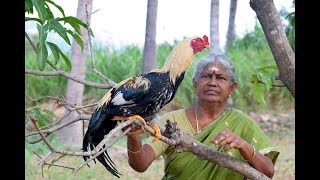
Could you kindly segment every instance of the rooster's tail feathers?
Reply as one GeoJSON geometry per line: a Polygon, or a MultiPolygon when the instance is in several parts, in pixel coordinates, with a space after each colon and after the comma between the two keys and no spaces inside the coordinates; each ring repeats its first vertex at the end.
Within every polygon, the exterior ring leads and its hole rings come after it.
{"type": "MultiPolygon", "coordinates": [[[[88,129],[85,134],[83,141],[83,144],[82,149],[84,152],[88,151],[88,145],[91,151],[103,140],[105,134],[106,135],[107,134],[116,126],[117,122],[111,120],[110,116],[108,112],[102,112],[104,108],[102,107],[103,108],[99,108],[93,113],[89,123],[88,129]]],[[[98,156],[97,157],[98,161],[102,164],[103,164],[106,169],[116,177],[121,177],[118,175],[121,175],[117,170],[107,151],[105,151],[98,156]]],[[[83,157],[85,161],[90,158],[88,156],[83,156],[83,157]]],[[[104,144],[103,149],[105,146],[104,144]]],[[[95,159],[94,162],[96,162],[95,159]]]]}

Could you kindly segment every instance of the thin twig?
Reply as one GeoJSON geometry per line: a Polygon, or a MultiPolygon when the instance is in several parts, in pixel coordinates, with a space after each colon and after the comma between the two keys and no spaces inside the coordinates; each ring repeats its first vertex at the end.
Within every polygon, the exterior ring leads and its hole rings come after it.
{"type": "Polygon", "coordinates": [[[99,71],[96,69],[95,62],[94,58],[92,45],[91,40],[91,36],[89,31],[90,27],[89,19],[88,15],[87,4],[86,5],[86,17],[88,29],[88,35],[89,41],[90,53],[92,61],[92,65],[91,70],[94,72],[100,77],[106,81],[109,85],[113,87],[114,85],[115,87],[116,83],[109,79],[105,76],[99,71]]]}
{"type": "Polygon", "coordinates": [[[73,172],[75,168],[67,166],[60,165],[48,163],[46,162],[44,162],[43,165],[55,166],[58,167],[70,169],[71,169],[73,172]]]}
{"type": "Polygon", "coordinates": [[[41,159],[38,163],[38,165],[42,164],[45,160],[46,159],[51,155],[54,153],[51,151],[43,158],[41,158],[41,159]]]}
{"type": "Polygon", "coordinates": [[[26,74],[30,74],[40,76],[63,76],[74,81],[85,85],[88,86],[104,89],[109,89],[114,87],[108,84],[104,84],[96,83],[84,80],[79,78],[75,76],[70,74],[70,73],[63,71],[60,70],[55,72],[47,71],[42,71],[30,70],[26,69],[25,72],[26,74]]]}
{"type": "Polygon", "coordinates": [[[25,35],[29,42],[35,52],[36,52],[36,48],[34,44],[31,39],[27,33],[26,31],[25,34],[25,35]]]}
{"type": "MultiPolygon", "coordinates": [[[[131,130],[131,127],[128,128],[119,136],[115,139],[112,143],[105,147],[100,151],[96,154],[88,159],[78,167],[74,170],[74,173],[81,169],[84,165],[88,164],[90,161],[94,159],[105,151],[114,144],[121,138],[125,136],[127,133],[128,132],[131,130]]],[[[105,139],[109,139],[109,137],[105,137],[105,139]]]]}
{"type": "MultiPolygon", "coordinates": [[[[44,130],[40,132],[44,133],[50,133],[58,130],[68,125],[80,120],[88,120],[92,117],[88,115],[80,115],[76,117],[75,117],[69,121],[68,122],[64,122],[58,125],[48,129],[49,130],[44,130]]],[[[25,136],[27,137],[32,135],[39,134],[39,130],[37,133],[37,131],[32,131],[34,132],[27,133],[25,136]]],[[[36,118],[34,116],[30,116],[31,120],[36,118]]],[[[39,128],[40,131],[41,129],[39,128]]]]}

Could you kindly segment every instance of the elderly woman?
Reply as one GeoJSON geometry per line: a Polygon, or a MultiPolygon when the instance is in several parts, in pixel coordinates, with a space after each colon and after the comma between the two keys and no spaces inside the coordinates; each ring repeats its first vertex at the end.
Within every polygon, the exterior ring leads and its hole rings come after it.
{"type": "MultiPolygon", "coordinates": [[[[173,111],[166,114],[160,119],[163,124],[168,119],[173,122],[177,122],[178,127],[183,131],[192,135],[197,140],[211,147],[211,148],[222,152],[246,162],[254,168],[271,178],[274,176],[274,164],[279,154],[269,139],[259,126],[251,119],[240,111],[226,106],[227,99],[233,94],[237,87],[235,79],[235,70],[230,60],[224,55],[211,53],[201,59],[198,64],[193,79],[193,85],[197,95],[197,99],[194,107],[173,111]]],[[[238,173],[205,160],[201,160],[193,154],[188,152],[177,153],[173,147],[161,141],[158,141],[142,145],[139,136],[133,136],[128,134],[128,153],[130,166],[137,171],[144,172],[156,158],[162,155],[165,161],[165,174],[163,179],[239,179],[243,179],[243,176],[238,173]]]]}

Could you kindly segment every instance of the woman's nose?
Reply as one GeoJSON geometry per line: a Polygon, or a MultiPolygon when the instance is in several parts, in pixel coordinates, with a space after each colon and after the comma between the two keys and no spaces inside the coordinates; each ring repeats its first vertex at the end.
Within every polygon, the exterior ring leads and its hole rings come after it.
{"type": "Polygon", "coordinates": [[[215,77],[213,77],[215,76],[211,77],[208,83],[209,86],[217,86],[217,82],[215,77]]]}

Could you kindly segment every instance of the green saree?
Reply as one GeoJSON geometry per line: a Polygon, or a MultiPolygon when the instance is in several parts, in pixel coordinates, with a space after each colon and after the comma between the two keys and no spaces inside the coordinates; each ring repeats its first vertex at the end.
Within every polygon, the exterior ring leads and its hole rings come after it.
{"type": "MultiPolygon", "coordinates": [[[[235,109],[227,108],[223,115],[221,116],[200,132],[201,133],[196,134],[189,121],[185,109],[170,112],[164,115],[161,119],[161,123],[165,124],[166,120],[168,119],[173,122],[177,122],[178,126],[181,130],[194,136],[195,139],[211,147],[212,149],[220,151],[223,147],[218,149],[215,145],[210,142],[221,130],[227,128],[242,138],[255,147],[255,149],[261,153],[266,155],[275,163],[279,154],[269,139],[256,122],[241,112],[235,109]]],[[[155,152],[157,157],[163,155],[165,163],[165,174],[163,178],[164,180],[175,179],[179,179],[183,180],[190,179],[207,179],[230,180],[243,179],[244,177],[238,173],[205,160],[199,160],[198,157],[189,152],[183,152],[181,153],[175,152],[174,148],[161,141],[157,141],[149,144],[155,152]]],[[[230,149],[228,152],[222,152],[244,161],[241,157],[240,152],[236,149],[230,149]]]]}

